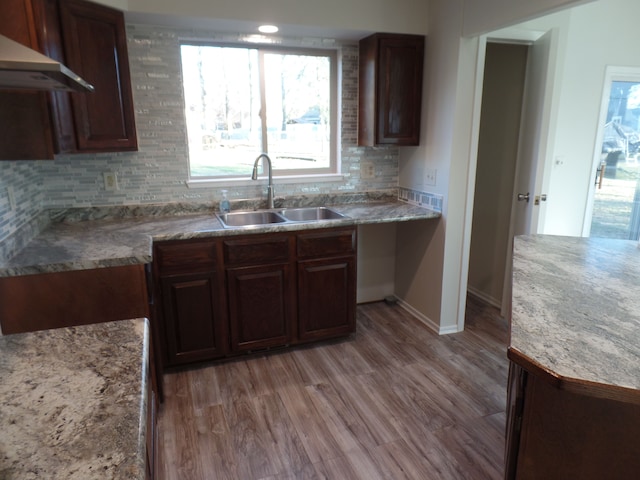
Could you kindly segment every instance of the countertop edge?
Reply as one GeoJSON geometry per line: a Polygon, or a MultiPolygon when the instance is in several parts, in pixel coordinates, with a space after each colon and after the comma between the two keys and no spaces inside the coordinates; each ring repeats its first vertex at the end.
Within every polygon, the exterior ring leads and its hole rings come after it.
{"type": "Polygon", "coordinates": [[[508,359],[545,381],[555,388],[576,394],[640,405],[640,391],[630,388],[595,382],[563,376],[545,367],[521,352],[515,348],[510,346],[507,353],[508,359]]]}
{"type": "Polygon", "coordinates": [[[301,231],[328,228],[438,219],[442,216],[440,212],[398,201],[394,202],[379,202],[330,206],[335,210],[346,215],[344,219],[309,222],[293,222],[284,224],[264,225],[248,228],[224,228],[212,213],[202,214],[99,220],[85,220],[69,224],[63,223],[55,224],[33,239],[31,243],[12,258],[0,266],[0,279],[18,276],[92,269],[152,263],[152,243],[160,241],[215,237],[223,237],[254,234],[301,231]],[[50,252],[62,251],[78,247],[83,253],[62,255],[62,258],[54,258],[50,252]],[[105,253],[110,245],[115,245],[115,253],[105,253]],[[94,232],[88,232],[92,228],[96,228],[94,232]]]}

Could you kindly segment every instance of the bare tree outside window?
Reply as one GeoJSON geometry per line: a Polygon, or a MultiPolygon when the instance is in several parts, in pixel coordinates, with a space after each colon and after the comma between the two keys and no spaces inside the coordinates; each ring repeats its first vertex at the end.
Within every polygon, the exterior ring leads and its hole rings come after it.
{"type": "Polygon", "coordinates": [[[185,110],[188,134],[191,178],[243,177],[250,173],[255,157],[262,152],[268,153],[272,159],[274,172],[279,175],[307,173],[335,173],[335,127],[332,123],[332,111],[335,101],[335,53],[323,51],[271,50],[254,48],[185,44],[181,47],[185,110]]]}

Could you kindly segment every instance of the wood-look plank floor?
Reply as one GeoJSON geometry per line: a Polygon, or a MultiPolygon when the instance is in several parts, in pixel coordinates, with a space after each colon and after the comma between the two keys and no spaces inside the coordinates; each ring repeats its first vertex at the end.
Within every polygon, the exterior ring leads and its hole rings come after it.
{"type": "Polygon", "coordinates": [[[506,356],[507,322],[493,308],[469,299],[465,332],[440,337],[400,307],[377,303],[357,307],[357,333],[348,339],[195,367],[165,374],[165,399],[158,421],[159,480],[229,479],[234,480],[334,479],[417,479],[422,480],[499,479],[503,477],[505,411],[508,362],[506,356]]]}

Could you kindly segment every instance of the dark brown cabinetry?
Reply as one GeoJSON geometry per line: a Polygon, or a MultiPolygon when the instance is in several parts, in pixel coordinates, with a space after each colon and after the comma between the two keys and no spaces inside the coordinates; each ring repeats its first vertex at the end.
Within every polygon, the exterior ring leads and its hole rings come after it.
{"type": "MultiPolygon", "coordinates": [[[[147,272],[145,265],[127,265],[96,269],[68,271],[0,278],[0,325],[3,334],[12,334],[130,319],[150,317],[147,272]]],[[[156,348],[158,348],[155,325],[151,324],[150,366],[154,392],[162,399],[162,377],[155,374],[160,371],[156,348]]]]}
{"type": "Polygon", "coordinates": [[[213,239],[161,242],[155,245],[156,316],[161,326],[165,365],[170,366],[248,352],[347,335],[355,331],[356,283],[356,231],[354,227],[316,230],[301,233],[285,233],[240,235],[217,240],[213,239]]]}
{"type": "Polygon", "coordinates": [[[565,383],[534,365],[531,372],[513,363],[510,365],[507,420],[507,440],[505,478],[523,480],[549,480],[573,478],[587,480],[636,478],[640,469],[640,448],[637,441],[637,433],[640,429],[640,406],[637,399],[627,395],[623,389],[613,388],[608,391],[590,392],[592,386],[585,382],[581,385],[572,385],[573,379],[565,383]]]}
{"type": "Polygon", "coordinates": [[[145,478],[148,480],[152,480],[156,478],[158,453],[157,442],[157,428],[158,407],[159,403],[156,391],[153,387],[152,383],[147,382],[147,407],[146,430],[146,467],[145,478]]]}
{"type": "Polygon", "coordinates": [[[356,245],[355,230],[349,229],[340,231],[328,231],[300,234],[297,239],[298,263],[298,339],[303,342],[350,334],[355,329],[356,283],[356,245]]]}
{"type": "Polygon", "coordinates": [[[5,0],[0,7],[0,33],[9,37],[61,62],[95,86],[95,93],[55,93],[12,91],[0,91],[0,129],[3,140],[0,144],[0,159],[51,159],[54,153],[87,153],[137,150],[137,143],[123,12],[82,0],[5,0]]]}
{"type": "Polygon", "coordinates": [[[359,101],[358,124],[358,146],[390,145],[418,145],[420,138],[420,126],[425,36],[379,33],[360,40],[359,49],[359,101]]]}
{"type": "Polygon", "coordinates": [[[149,317],[149,310],[146,278],[144,265],[132,265],[95,269],[48,273],[0,278],[0,325],[4,334],[10,334],[136,318],[149,317]]]}
{"type": "Polygon", "coordinates": [[[163,361],[168,366],[221,357],[227,353],[226,325],[221,306],[222,299],[218,276],[217,241],[178,241],[157,243],[154,247],[155,267],[157,303],[156,315],[160,324],[160,341],[164,348],[163,361]]]}
{"type": "Polygon", "coordinates": [[[224,251],[227,285],[227,298],[229,317],[231,349],[236,352],[261,349],[285,345],[292,341],[292,308],[295,301],[294,287],[292,283],[290,246],[294,239],[289,235],[269,235],[271,236],[248,237],[224,241],[224,251]]]}

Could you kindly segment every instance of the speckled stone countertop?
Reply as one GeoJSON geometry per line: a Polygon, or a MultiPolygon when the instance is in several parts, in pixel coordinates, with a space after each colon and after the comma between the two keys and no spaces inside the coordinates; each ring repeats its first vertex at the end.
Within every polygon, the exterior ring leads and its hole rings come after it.
{"type": "Polygon", "coordinates": [[[328,206],[348,217],[343,219],[301,223],[273,224],[250,228],[225,229],[215,215],[214,210],[187,212],[177,205],[173,211],[171,205],[165,206],[150,214],[148,208],[138,212],[126,208],[80,209],[76,212],[62,212],[63,220],[54,222],[13,257],[0,264],[0,277],[125,265],[151,263],[153,241],[191,238],[312,229],[339,226],[368,224],[439,218],[442,214],[429,209],[398,201],[382,201],[380,202],[352,203],[328,206]]]}
{"type": "Polygon", "coordinates": [[[147,322],[145,318],[5,336],[0,337],[0,475],[1,480],[62,479],[68,480],[145,479],[146,441],[147,322]]]}
{"type": "Polygon", "coordinates": [[[513,290],[510,349],[509,356],[517,363],[527,363],[550,377],[559,387],[592,393],[596,395],[617,396],[629,401],[640,401],[640,249],[635,241],[533,235],[516,237],[514,243],[513,290]]]}

